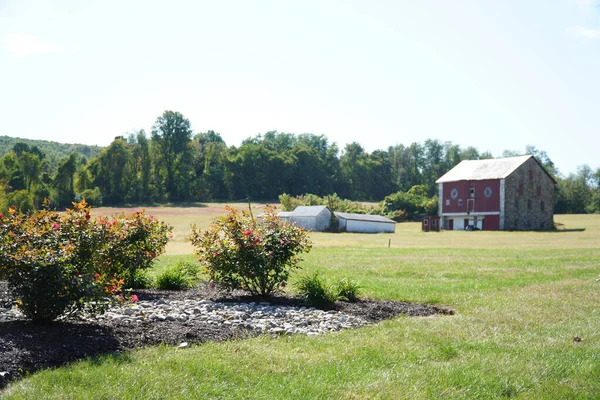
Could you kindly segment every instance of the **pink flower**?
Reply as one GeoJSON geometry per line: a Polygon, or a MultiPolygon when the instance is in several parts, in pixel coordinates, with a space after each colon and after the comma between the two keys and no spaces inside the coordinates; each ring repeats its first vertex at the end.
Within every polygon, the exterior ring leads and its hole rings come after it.
{"type": "Polygon", "coordinates": [[[95,273],[94,275],[96,279],[100,279],[101,277],[99,273],[95,273]]]}
{"type": "Polygon", "coordinates": [[[132,296],[131,294],[131,301],[135,303],[139,301],[139,299],[137,295],[133,294],[132,296]]]}
{"type": "Polygon", "coordinates": [[[215,284],[213,283],[211,283],[210,286],[211,290],[213,288],[215,288],[215,284]]]}
{"type": "Polygon", "coordinates": [[[156,253],[152,253],[152,258],[156,258],[157,257],[156,253]]]}
{"type": "Polygon", "coordinates": [[[136,211],[136,214],[139,215],[141,214],[141,211],[136,211]]]}
{"type": "Polygon", "coordinates": [[[58,230],[60,227],[61,226],[57,223],[54,223],[52,226],[52,227],[54,230],[58,230]]]}
{"type": "Polygon", "coordinates": [[[246,236],[248,236],[252,234],[252,231],[249,229],[245,231],[244,234],[246,236]]]}
{"type": "Polygon", "coordinates": [[[91,214],[87,213],[85,215],[85,219],[88,220],[89,220],[91,216],[89,215],[91,214]]]}
{"type": "Polygon", "coordinates": [[[255,273],[252,271],[250,271],[249,274],[250,276],[254,276],[255,273]]]}
{"type": "Polygon", "coordinates": [[[254,240],[254,244],[255,242],[256,244],[260,242],[260,239],[259,238],[255,238],[254,240]]]}
{"type": "Polygon", "coordinates": [[[0,219],[4,218],[3,217],[3,215],[1,212],[0,214],[0,219]]]}
{"type": "Polygon", "coordinates": [[[173,239],[173,234],[169,234],[169,239],[173,239]]]}
{"type": "Polygon", "coordinates": [[[281,282],[281,287],[286,287],[286,282],[281,282]]]}

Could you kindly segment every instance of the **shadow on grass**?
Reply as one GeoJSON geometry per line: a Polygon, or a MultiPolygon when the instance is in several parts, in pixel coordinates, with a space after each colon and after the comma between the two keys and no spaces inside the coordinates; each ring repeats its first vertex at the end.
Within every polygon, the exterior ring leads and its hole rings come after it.
{"type": "Polygon", "coordinates": [[[583,232],[587,229],[585,228],[575,228],[571,229],[563,229],[548,231],[546,232],[555,233],[564,233],[579,232],[583,232]]]}
{"type": "Polygon", "coordinates": [[[10,321],[8,322],[0,322],[0,390],[4,388],[9,382],[24,375],[46,368],[58,367],[74,361],[102,354],[119,352],[122,348],[110,328],[98,325],[81,323],[57,322],[46,324],[36,324],[25,321],[10,321]]]}

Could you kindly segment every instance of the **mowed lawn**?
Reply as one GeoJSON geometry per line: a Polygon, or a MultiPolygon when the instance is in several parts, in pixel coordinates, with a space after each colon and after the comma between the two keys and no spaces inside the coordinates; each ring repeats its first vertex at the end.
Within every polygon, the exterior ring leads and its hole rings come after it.
{"type": "MultiPolygon", "coordinates": [[[[400,317],[369,327],[316,337],[293,336],[276,338],[264,337],[220,343],[204,343],[184,349],[163,346],[78,362],[63,368],[39,372],[9,386],[0,397],[8,399],[140,399],[200,399],[209,398],[270,399],[436,399],[457,398],[598,399],[600,392],[600,216],[555,216],[568,230],[556,232],[462,232],[422,233],[418,223],[397,224],[397,233],[376,235],[314,233],[314,250],[304,257],[303,273],[317,270],[330,280],[347,277],[361,282],[365,297],[445,305],[457,310],[455,315],[430,317],[400,317]]],[[[219,211],[220,204],[197,208],[153,208],[146,211],[175,225],[175,237],[166,254],[158,258],[157,270],[182,260],[193,261],[192,250],[185,241],[191,222],[205,228],[219,211]]],[[[98,209],[97,215],[110,210],[98,209]]]]}

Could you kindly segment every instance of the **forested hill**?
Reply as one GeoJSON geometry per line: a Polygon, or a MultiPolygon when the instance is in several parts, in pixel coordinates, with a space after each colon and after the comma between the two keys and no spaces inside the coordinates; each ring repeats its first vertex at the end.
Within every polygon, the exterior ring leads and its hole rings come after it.
{"type": "Polygon", "coordinates": [[[45,154],[49,169],[52,173],[57,169],[59,162],[73,153],[77,153],[83,155],[88,159],[97,157],[104,147],[92,145],[59,143],[51,141],[26,139],[6,136],[0,136],[0,157],[9,152],[14,150],[14,146],[18,143],[23,143],[31,147],[36,146],[45,154]]]}

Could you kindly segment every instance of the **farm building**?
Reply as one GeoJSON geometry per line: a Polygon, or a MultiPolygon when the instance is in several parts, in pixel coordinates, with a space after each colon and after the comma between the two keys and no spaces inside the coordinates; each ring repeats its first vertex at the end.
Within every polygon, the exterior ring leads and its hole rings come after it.
{"type": "Polygon", "coordinates": [[[395,233],[395,226],[396,222],[383,216],[375,215],[358,214],[348,213],[336,212],[334,213],[338,220],[339,232],[371,233],[395,233]]]}
{"type": "Polygon", "coordinates": [[[464,160],[436,181],[439,186],[439,213],[442,228],[450,230],[472,229],[491,230],[517,230],[552,229],[553,223],[554,188],[556,182],[533,156],[524,156],[484,160],[464,160]]]}
{"type": "Polygon", "coordinates": [[[422,224],[422,231],[427,232],[436,231],[434,232],[439,232],[440,228],[439,224],[440,218],[439,216],[428,216],[423,219],[422,224]]]}
{"type": "Polygon", "coordinates": [[[300,206],[291,212],[280,212],[279,214],[281,219],[286,221],[295,223],[298,226],[304,229],[314,231],[323,231],[328,230],[331,224],[331,220],[332,214],[330,209],[325,206],[300,206]]]}

